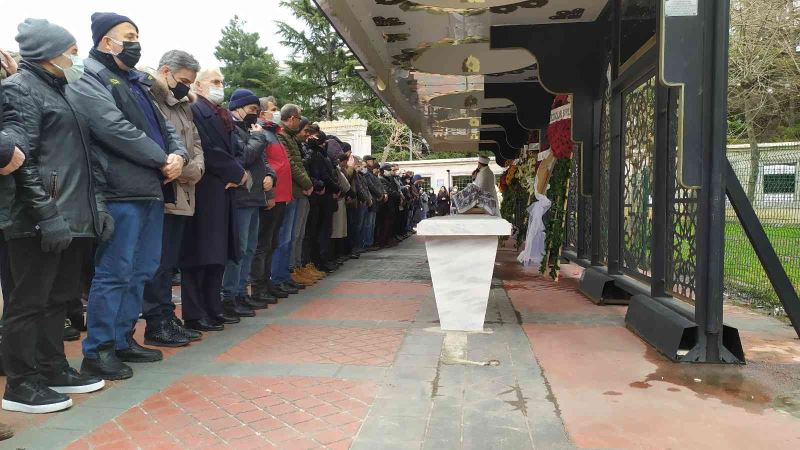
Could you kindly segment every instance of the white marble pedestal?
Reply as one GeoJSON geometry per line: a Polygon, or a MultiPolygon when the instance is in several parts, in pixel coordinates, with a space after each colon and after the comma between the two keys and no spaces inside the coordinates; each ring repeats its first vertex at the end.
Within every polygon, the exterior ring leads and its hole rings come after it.
{"type": "Polygon", "coordinates": [[[485,215],[453,215],[423,220],[417,227],[417,235],[425,238],[428,258],[441,329],[447,331],[482,331],[487,307],[498,243],[497,236],[508,236],[511,232],[511,224],[502,218],[485,215]]]}

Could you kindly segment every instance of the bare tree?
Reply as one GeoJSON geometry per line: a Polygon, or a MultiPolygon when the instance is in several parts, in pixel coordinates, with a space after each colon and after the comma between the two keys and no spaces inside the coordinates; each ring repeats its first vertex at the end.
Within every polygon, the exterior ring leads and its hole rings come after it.
{"type": "Polygon", "coordinates": [[[779,125],[794,117],[793,108],[800,84],[800,62],[797,49],[800,44],[800,15],[792,0],[732,0],[731,17],[729,86],[729,104],[731,112],[742,118],[744,123],[739,138],[745,138],[750,146],[750,172],[746,188],[747,194],[752,202],[755,195],[760,161],[759,141],[772,135],[779,125]]]}

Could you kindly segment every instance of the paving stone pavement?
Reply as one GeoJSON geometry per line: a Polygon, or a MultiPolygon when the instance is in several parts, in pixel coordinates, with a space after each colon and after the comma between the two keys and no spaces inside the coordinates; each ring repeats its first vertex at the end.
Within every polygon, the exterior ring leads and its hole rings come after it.
{"type": "MultiPolygon", "coordinates": [[[[75,396],[77,406],[65,412],[32,419],[2,412],[0,422],[12,422],[17,428],[17,436],[0,447],[40,449],[214,448],[443,449],[481,449],[572,448],[554,399],[502,283],[493,282],[485,333],[443,334],[440,330],[422,241],[414,237],[393,250],[365,254],[322,282],[253,317],[177,352],[161,363],[134,366],[135,377],[92,395],[75,396]],[[455,354],[475,363],[453,363],[455,354]],[[453,341],[463,346],[451,349],[453,341]]],[[[71,353],[73,365],[79,365],[79,354],[71,353]]]]}

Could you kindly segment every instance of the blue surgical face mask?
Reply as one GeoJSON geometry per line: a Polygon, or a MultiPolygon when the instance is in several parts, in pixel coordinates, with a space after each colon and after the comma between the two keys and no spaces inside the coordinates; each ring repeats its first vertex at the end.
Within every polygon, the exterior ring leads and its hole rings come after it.
{"type": "Polygon", "coordinates": [[[83,76],[84,70],[84,63],[82,58],[76,55],[63,54],[70,59],[72,65],[68,68],[65,69],[53,62],[52,64],[63,72],[68,84],[69,83],[73,83],[79,80],[83,76]]]}

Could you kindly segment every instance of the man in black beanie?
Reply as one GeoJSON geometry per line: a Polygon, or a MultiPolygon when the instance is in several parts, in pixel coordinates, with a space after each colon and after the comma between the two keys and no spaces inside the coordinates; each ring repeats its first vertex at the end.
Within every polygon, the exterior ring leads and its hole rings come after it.
{"type": "Polygon", "coordinates": [[[101,244],[97,251],[87,314],[87,336],[83,343],[84,358],[81,371],[112,380],[130,378],[133,370],[123,362],[153,362],[163,359],[160,351],[141,347],[132,337],[142,304],[144,284],[153,277],[160,263],[165,201],[175,203],[175,190],[171,183],[181,175],[183,166],[188,162],[188,154],[181,139],[153,102],[150,89],[154,81],[153,77],[134,69],[140,58],[139,29],[131,19],[112,13],[96,13],[91,16],[94,47],[85,63],[86,75],[67,89],[68,97],[87,118],[90,125],[94,152],[99,161],[104,178],[101,189],[118,230],[109,241],[101,244]]]}
{"type": "Polygon", "coordinates": [[[89,258],[96,238],[109,239],[113,231],[113,219],[106,209],[90,168],[93,162],[88,144],[88,126],[84,117],[74,111],[73,104],[64,97],[65,86],[82,78],[83,66],[74,38],[66,29],[41,19],[26,19],[17,29],[22,59],[18,73],[3,81],[7,99],[22,115],[25,131],[29,138],[28,159],[15,174],[16,190],[10,209],[10,224],[3,231],[8,242],[12,273],[15,283],[6,312],[2,356],[8,380],[2,402],[2,409],[30,413],[47,413],[71,407],[71,400],[66,394],[94,392],[104,386],[104,380],[80,374],[69,366],[64,353],[63,332],[67,302],[81,296],[81,269],[89,258]]]}

